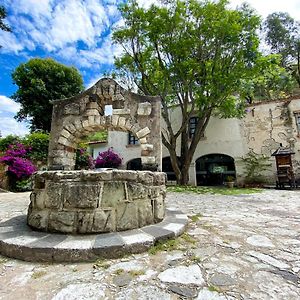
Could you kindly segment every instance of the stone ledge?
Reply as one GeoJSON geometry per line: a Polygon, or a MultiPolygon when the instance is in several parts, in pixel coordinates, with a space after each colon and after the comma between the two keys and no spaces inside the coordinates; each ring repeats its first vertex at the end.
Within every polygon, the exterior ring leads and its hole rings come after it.
{"type": "Polygon", "coordinates": [[[76,262],[93,261],[100,258],[117,258],[127,254],[144,252],[156,243],[156,242],[170,238],[176,237],[183,233],[188,223],[188,218],[177,210],[176,214],[172,211],[166,210],[166,218],[160,223],[128,231],[99,234],[78,235],[62,234],[56,234],[33,231],[30,227],[26,225],[26,216],[22,216],[14,217],[14,226],[1,226],[0,237],[0,254],[6,256],[26,261],[39,262],[76,262]]]}

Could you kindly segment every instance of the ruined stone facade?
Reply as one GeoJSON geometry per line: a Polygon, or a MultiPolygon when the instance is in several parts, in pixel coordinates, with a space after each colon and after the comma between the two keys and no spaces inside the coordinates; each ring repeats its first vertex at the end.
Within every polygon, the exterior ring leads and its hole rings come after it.
{"type": "Polygon", "coordinates": [[[68,99],[59,100],[53,101],[53,111],[48,160],[49,169],[56,170],[70,170],[74,169],[76,148],[81,138],[89,134],[105,129],[130,132],[139,139],[141,146],[141,150],[140,155],[144,169],[159,170],[161,166],[161,133],[160,122],[161,114],[160,101],[159,97],[142,96],[137,94],[132,93],[124,89],[111,79],[104,78],[100,80],[93,86],[81,94],[68,99]],[[112,105],[112,115],[104,115],[105,107],[112,105]]]}

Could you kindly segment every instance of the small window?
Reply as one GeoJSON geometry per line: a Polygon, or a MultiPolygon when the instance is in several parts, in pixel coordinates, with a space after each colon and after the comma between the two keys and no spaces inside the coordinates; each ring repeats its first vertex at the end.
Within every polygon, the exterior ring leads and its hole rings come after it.
{"type": "MultiPolygon", "coordinates": [[[[189,138],[193,138],[193,137],[195,133],[196,129],[199,119],[198,117],[191,117],[189,120],[189,138]]],[[[201,137],[202,138],[204,138],[204,132],[201,137]]]]}
{"type": "Polygon", "coordinates": [[[128,136],[128,144],[131,145],[135,145],[139,144],[139,142],[138,138],[137,138],[131,133],[129,133],[128,136]]]}
{"type": "Polygon", "coordinates": [[[191,117],[189,120],[189,137],[192,138],[194,136],[198,122],[199,118],[197,117],[191,117]]]}

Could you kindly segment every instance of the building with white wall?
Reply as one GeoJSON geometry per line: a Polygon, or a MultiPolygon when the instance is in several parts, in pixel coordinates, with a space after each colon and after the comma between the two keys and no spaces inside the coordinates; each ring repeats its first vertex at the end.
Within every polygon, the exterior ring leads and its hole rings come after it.
{"type": "MultiPolygon", "coordinates": [[[[276,167],[274,157],[270,156],[281,144],[285,147],[290,147],[295,153],[292,158],[296,177],[300,177],[300,96],[282,100],[265,102],[249,105],[244,118],[240,119],[233,118],[229,119],[221,119],[212,117],[206,129],[204,136],[200,141],[193,157],[189,172],[189,183],[193,185],[220,184],[224,181],[225,176],[232,175],[236,178],[238,183],[242,183],[245,177],[245,165],[242,159],[249,151],[253,151],[257,154],[263,154],[270,157],[269,161],[273,166],[264,174],[268,178],[270,182],[275,182],[276,167]]],[[[122,168],[135,169],[139,167],[140,152],[140,145],[136,141],[129,133],[113,131],[109,131],[107,143],[96,143],[90,144],[90,148],[95,159],[99,153],[111,147],[123,158],[122,164],[122,168]]],[[[170,163],[168,150],[163,146],[162,153],[162,168],[168,175],[169,180],[175,180],[170,163]]],[[[181,121],[181,117],[179,109],[172,109],[171,114],[172,124],[174,128],[178,127],[181,121]]],[[[161,130],[165,130],[165,125],[163,121],[161,130]]],[[[176,152],[180,155],[179,144],[176,152]]]]}

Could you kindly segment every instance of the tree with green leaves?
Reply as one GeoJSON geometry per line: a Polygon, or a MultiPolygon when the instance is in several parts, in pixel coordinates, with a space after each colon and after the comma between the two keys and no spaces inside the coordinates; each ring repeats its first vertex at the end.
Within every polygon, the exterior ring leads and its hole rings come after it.
{"type": "MultiPolygon", "coordinates": [[[[5,8],[2,6],[0,6],[0,30],[7,31],[7,32],[11,32],[11,28],[7,25],[4,22],[5,17],[6,19],[7,14],[5,8]]],[[[2,47],[0,44],[0,48],[2,47]]]]}
{"type": "Polygon", "coordinates": [[[13,81],[18,87],[18,89],[12,97],[15,101],[21,104],[21,108],[15,117],[18,121],[27,120],[31,125],[30,127],[31,131],[40,130],[47,132],[51,130],[52,108],[51,100],[67,98],[79,93],[83,90],[83,81],[81,75],[76,68],[63,65],[50,58],[43,59],[39,58],[29,60],[27,63],[20,64],[12,74],[13,81]]]}
{"type": "Polygon", "coordinates": [[[297,82],[300,87],[300,23],[292,18],[288,13],[279,12],[268,15],[264,23],[263,30],[265,34],[265,39],[266,43],[270,46],[271,53],[281,54],[282,58],[282,65],[290,70],[297,82]]]}
{"type": "Polygon", "coordinates": [[[231,96],[240,90],[242,81],[251,78],[255,70],[254,66],[259,55],[258,50],[259,40],[256,32],[260,24],[260,19],[249,6],[245,5],[236,10],[227,8],[228,1],[224,0],[216,1],[203,1],[189,0],[163,1],[160,6],[152,5],[149,9],[141,8],[135,0],[130,0],[120,8],[124,21],[124,26],[116,30],[113,35],[114,42],[122,46],[124,50],[122,56],[116,59],[115,64],[121,76],[130,74],[139,90],[146,95],[160,95],[162,103],[162,116],[166,124],[167,131],[162,132],[162,140],[170,154],[171,162],[179,184],[188,184],[188,171],[196,148],[212,115],[216,114],[222,117],[242,116],[244,103],[240,98],[231,96]],[[171,118],[170,106],[177,106],[181,113],[181,119],[179,128],[175,128],[171,118]],[[189,136],[189,118],[197,115],[198,121],[193,136],[189,136]],[[176,151],[177,145],[180,149],[180,158],[178,161],[176,151]]]}
{"type": "Polygon", "coordinates": [[[243,80],[242,83],[243,88],[241,94],[247,101],[250,104],[256,101],[265,101],[274,99],[287,98],[292,92],[296,84],[294,79],[292,75],[285,68],[281,66],[281,55],[271,54],[264,56],[260,56],[257,61],[256,67],[257,71],[257,75],[247,80],[243,80]]]}

